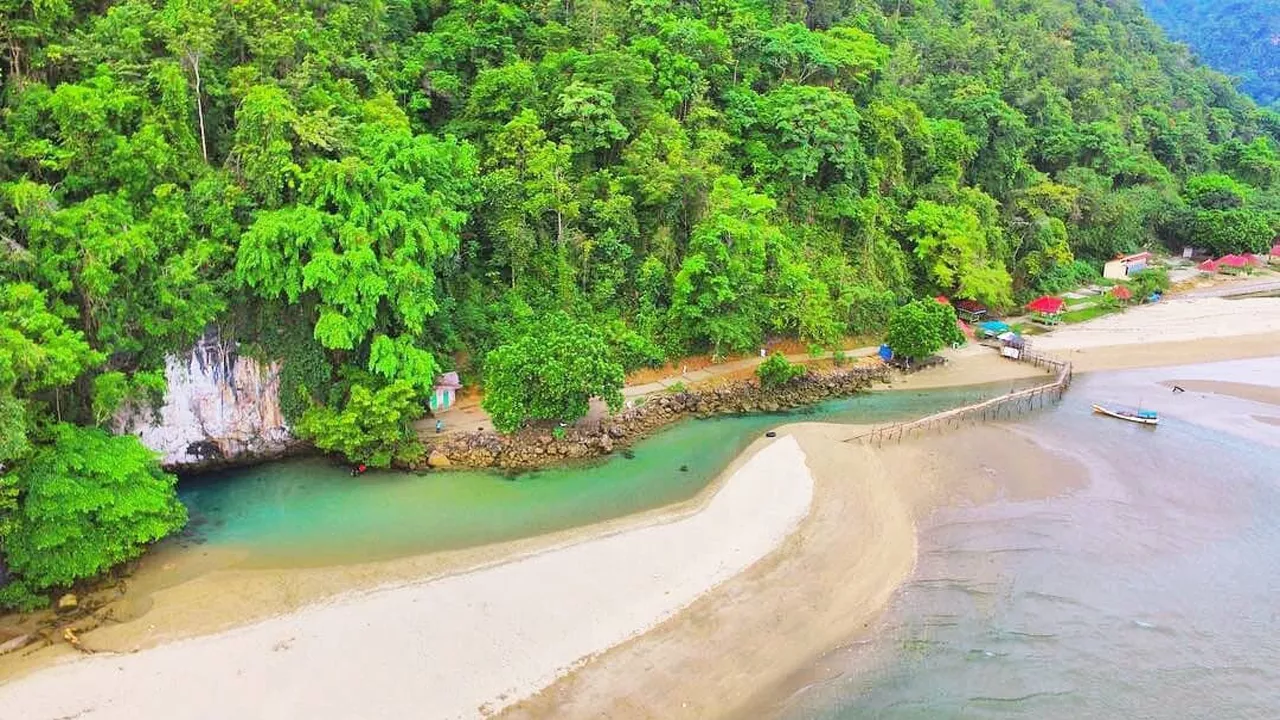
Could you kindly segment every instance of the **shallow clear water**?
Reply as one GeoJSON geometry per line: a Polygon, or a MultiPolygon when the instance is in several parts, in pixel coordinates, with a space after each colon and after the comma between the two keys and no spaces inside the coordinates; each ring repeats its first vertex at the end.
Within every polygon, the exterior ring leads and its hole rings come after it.
{"type": "Polygon", "coordinates": [[[921,529],[921,554],[915,576],[900,592],[875,634],[824,659],[828,680],[798,692],[774,713],[788,719],[923,718],[1280,718],[1280,429],[1248,424],[1246,412],[1267,407],[1190,392],[1178,396],[1155,384],[1163,379],[1197,377],[1249,381],[1249,377],[1280,375],[1280,359],[1080,377],[1062,405],[1018,425],[1048,446],[1078,456],[1090,468],[1089,486],[1064,497],[1032,502],[1008,502],[942,511],[921,529]],[[1091,416],[1088,404],[1098,401],[1139,402],[1162,412],[1162,424],[1156,429],[1091,416]],[[1238,428],[1221,422],[1234,412],[1238,428]]]}
{"type": "Polygon", "coordinates": [[[695,495],[763,431],[798,420],[870,423],[913,417],[1001,393],[1028,383],[1020,382],[941,390],[866,393],[786,413],[684,420],[635,445],[630,459],[617,454],[601,462],[507,476],[494,472],[463,471],[435,473],[371,472],[354,479],[347,470],[321,459],[290,461],[182,480],[178,492],[193,518],[186,540],[248,549],[250,564],[300,566],[355,562],[492,543],[588,524],[682,501],[695,495]]]}

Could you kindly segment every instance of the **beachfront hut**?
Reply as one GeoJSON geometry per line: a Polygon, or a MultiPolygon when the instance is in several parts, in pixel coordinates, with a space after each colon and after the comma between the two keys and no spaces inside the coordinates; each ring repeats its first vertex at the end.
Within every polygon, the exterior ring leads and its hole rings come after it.
{"type": "Polygon", "coordinates": [[[446,372],[437,377],[432,394],[429,399],[428,404],[431,411],[436,414],[452,409],[456,401],[456,391],[462,387],[459,377],[457,372],[446,372]]]}
{"type": "Polygon", "coordinates": [[[1153,255],[1148,252],[1142,252],[1130,255],[1120,256],[1104,264],[1103,277],[1109,279],[1122,280],[1146,268],[1153,255]]]}
{"type": "Polygon", "coordinates": [[[1011,328],[1008,324],[998,321],[986,321],[978,325],[979,333],[982,337],[997,337],[1002,334],[1011,330],[1011,328]]]}
{"type": "Polygon", "coordinates": [[[963,299],[953,303],[959,317],[971,323],[979,322],[988,315],[988,309],[980,303],[970,299],[963,299]]]}
{"type": "Polygon", "coordinates": [[[1123,303],[1126,303],[1132,299],[1132,291],[1127,287],[1121,285],[1117,285],[1111,289],[1111,295],[1117,300],[1123,303]]]}
{"type": "Polygon", "coordinates": [[[1001,356],[1016,360],[1020,358],[1026,348],[1026,342],[1022,336],[1013,332],[1009,332],[1001,335],[999,338],[1001,342],[1001,356]]]}
{"type": "Polygon", "coordinates": [[[1199,271],[1205,273],[1216,274],[1219,270],[1217,262],[1212,259],[1208,259],[1199,264],[1197,267],[1199,271]]]}
{"type": "Polygon", "coordinates": [[[1065,301],[1060,298],[1049,296],[1041,296],[1027,305],[1027,310],[1032,313],[1035,320],[1043,324],[1052,325],[1059,323],[1065,307],[1065,301]]]}
{"type": "Polygon", "coordinates": [[[1231,254],[1222,257],[1217,260],[1217,264],[1220,272],[1236,274],[1246,271],[1250,264],[1247,258],[1240,255],[1231,254]]]}

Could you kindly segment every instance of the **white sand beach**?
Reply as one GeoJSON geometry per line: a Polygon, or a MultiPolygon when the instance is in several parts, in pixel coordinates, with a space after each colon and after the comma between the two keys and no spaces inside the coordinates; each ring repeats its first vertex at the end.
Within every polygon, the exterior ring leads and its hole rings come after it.
{"type": "Polygon", "coordinates": [[[69,717],[137,719],[223,718],[461,718],[482,716],[533,694],[587,658],[650,629],[777,548],[810,511],[814,483],[797,440],[786,435],[764,445],[730,476],[701,512],[686,517],[613,534],[463,574],[348,596],[232,631],[177,642],[127,655],[100,655],[57,665],[0,687],[0,717],[4,720],[51,720],[69,717]]]}
{"type": "Polygon", "coordinates": [[[1280,298],[1250,298],[1230,299],[1214,297],[1179,298],[1175,297],[1155,304],[1141,306],[1085,323],[1063,327],[1031,341],[1035,349],[1071,360],[1078,371],[1176,365],[1280,354],[1280,298]]]}

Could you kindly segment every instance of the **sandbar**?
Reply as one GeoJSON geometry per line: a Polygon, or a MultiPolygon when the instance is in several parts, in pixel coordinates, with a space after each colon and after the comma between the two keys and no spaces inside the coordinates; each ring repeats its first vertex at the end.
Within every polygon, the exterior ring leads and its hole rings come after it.
{"type": "Polygon", "coordinates": [[[762,445],[719,488],[700,513],[600,537],[466,573],[343,596],[249,626],[127,654],[99,655],[57,665],[0,687],[0,718],[42,720],[91,714],[95,718],[265,718],[480,717],[536,692],[582,661],[651,628],[776,549],[810,511],[814,483],[798,441],[786,435],[762,445]]]}

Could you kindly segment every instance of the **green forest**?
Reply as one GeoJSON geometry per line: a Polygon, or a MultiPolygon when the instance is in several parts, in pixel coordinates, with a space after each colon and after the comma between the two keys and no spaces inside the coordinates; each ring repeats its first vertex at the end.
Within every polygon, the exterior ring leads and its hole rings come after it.
{"type": "Polygon", "coordinates": [[[1280,3],[1275,0],[1142,0],[1148,11],[1172,38],[1186,43],[1210,65],[1241,79],[1240,87],[1262,105],[1280,109],[1280,3]]]}
{"type": "Polygon", "coordinates": [[[452,368],[488,389],[486,407],[505,430],[531,419],[572,417],[591,393],[616,403],[623,371],[696,353],[732,354],[780,336],[831,349],[845,337],[883,333],[892,309],[918,295],[942,293],[1003,308],[1095,278],[1102,259],[1141,247],[1195,245],[1216,253],[1265,249],[1280,225],[1280,115],[1260,107],[1161,33],[1135,0],[766,0],[529,2],[421,0],[0,0],[0,545],[1,604],[32,605],[39,594],[100,573],[185,523],[173,480],[134,436],[111,434],[111,418],[121,406],[154,404],[164,392],[164,358],[212,331],[259,358],[283,361],[282,404],[295,430],[321,448],[380,466],[421,453],[407,423],[421,416],[435,373],[452,368]]]}

